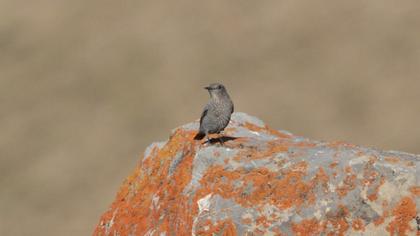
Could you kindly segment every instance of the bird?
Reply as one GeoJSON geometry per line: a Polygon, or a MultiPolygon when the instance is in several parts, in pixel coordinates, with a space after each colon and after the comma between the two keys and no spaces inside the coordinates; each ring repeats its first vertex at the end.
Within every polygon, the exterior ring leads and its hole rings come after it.
{"type": "MultiPolygon", "coordinates": [[[[210,99],[203,109],[200,119],[200,125],[198,133],[194,137],[195,140],[201,140],[205,137],[208,137],[206,142],[210,142],[208,134],[219,134],[226,128],[230,121],[231,115],[234,111],[234,105],[224,85],[220,83],[213,83],[208,86],[204,87],[209,93],[210,99]]],[[[219,138],[220,143],[223,145],[223,140],[219,138]]]]}

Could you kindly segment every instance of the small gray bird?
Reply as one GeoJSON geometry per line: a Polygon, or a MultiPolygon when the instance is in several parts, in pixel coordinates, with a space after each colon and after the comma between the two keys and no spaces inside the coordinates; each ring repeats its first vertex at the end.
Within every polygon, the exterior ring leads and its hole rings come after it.
{"type": "MultiPolygon", "coordinates": [[[[225,87],[221,84],[217,83],[213,83],[206,87],[210,95],[210,99],[203,111],[201,115],[199,132],[197,134],[193,139],[199,140],[204,139],[202,138],[207,137],[207,142],[209,142],[208,134],[218,134],[225,129],[225,128],[229,123],[232,114],[234,110],[234,105],[227,92],[225,87]]],[[[222,144],[222,140],[220,139],[220,140],[222,144]]]]}

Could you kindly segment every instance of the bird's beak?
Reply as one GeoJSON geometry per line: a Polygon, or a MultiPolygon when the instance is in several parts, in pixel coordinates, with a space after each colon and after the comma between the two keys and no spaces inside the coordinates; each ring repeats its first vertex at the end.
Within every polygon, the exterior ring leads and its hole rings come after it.
{"type": "Polygon", "coordinates": [[[210,90],[210,87],[206,86],[207,87],[203,87],[205,88],[203,89],[210,90]]]}

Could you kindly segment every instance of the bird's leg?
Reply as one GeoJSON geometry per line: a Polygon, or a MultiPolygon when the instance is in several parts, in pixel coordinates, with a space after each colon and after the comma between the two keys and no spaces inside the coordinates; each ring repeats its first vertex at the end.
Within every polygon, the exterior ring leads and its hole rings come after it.
{"type": "Polygon", "coordinates": [[[205,137],[207,140],[202,144],[205,144],[210,143],[210,139],[208,133],[205,133],[205,137]]]}
{"type": "Polygon", "coordinates": [[[224,145],[223,137],[219,137],[219,141],[221,145],[221,146],[225,146],[224,145]]]}
{"type": "Polygon", "coordinates": [[[220,144],[222,145],[220,146],[224,146],[223,136],[224,137],[223,131],[219,132],[218,136],[219,135],[218,139],[220,144]]]}

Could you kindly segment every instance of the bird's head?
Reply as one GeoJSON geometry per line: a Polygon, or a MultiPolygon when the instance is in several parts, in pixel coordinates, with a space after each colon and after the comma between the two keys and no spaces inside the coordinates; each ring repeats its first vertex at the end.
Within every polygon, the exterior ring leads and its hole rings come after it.
{"type": "Polygon", "coordinates": [[[206,91],[207,89],[209,93],[212,98],[214,97],[218,98],[222,96],[226,96],[227,94],[227,92],[225,88],[222,84],[218,83],[213,83],[208,86],[205,87],[206,91]]]}

